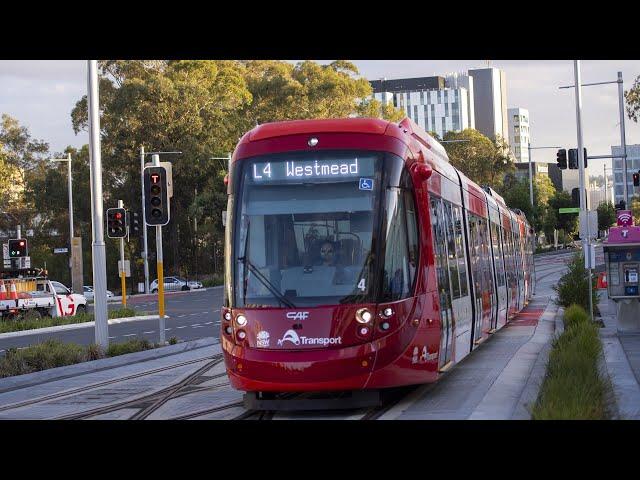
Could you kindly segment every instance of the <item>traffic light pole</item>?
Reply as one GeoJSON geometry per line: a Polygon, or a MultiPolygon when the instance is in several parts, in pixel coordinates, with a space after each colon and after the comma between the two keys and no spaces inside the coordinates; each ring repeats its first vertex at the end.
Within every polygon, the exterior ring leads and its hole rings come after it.
{"type": "Polygon", "coordinates": [[[592,322],[594,320],[593,315],[592,292],[592,273],[591,254],[590,231],[590,226],[585,193],[585,177],[584,154],[582,127],[582,109],[581,86],[580,61],[574,59],[575,92],[576,106],[576,115],[578,156],[580,187],[580,206],[581,212],[585,221],[586,239],[583,240],[583,250],[588,270],[588,290],[590,317],[592,322]]]}
{"type": "MultiPolygon", "coordinates": [[[[121,262],[120,273],[121,280],[122,298],[122,302],[123,308],[127,308],[126,287],[125,257],[124,256],[124,237],[120,237],[120,258],[121,262]]],[[[124,208],[124,204],[122,200],[118,200],[118,208],[124,208]]]]}
{"type": "MultiPolygon", "coordinates": [[[[162,227],[161,225],[156,225],[156,249],[157,265],[158,287],[159,322],[159,340],[161,345],[165,345],[165,309],[164,286],[163,263],[162,227]]],[[[160,166],[159,155],[155,153],[152,157],[152,162],[154,166],[160,166]]]]}
{"type": "MultiPolygon", "coordinates": [[[[143,237],[144,247],[143,251],[144,269],[145,283],[144,281],[145,289],[145,293],[148,294],[149,292],[149,273],[148,254],[148,250],[147,227],[146,222],[143,222],[143,237]]],[[[144,175],[144,170],[145,166],[144,157],[145,155],[144,146],[141,146],[140,151],[141,177],[142,206],[142,218],[145,219],[146,218],[145,211],[145,198],[144,175]]]]}

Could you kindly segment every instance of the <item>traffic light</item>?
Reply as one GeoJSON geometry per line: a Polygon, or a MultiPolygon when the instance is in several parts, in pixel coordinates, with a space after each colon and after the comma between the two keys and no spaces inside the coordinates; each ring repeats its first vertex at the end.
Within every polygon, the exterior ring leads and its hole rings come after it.
{"type": "Polygon", "coordinates": [[[571,169],[578,169],[578,162],[577,149],[569,149],[568,156],[568,168],[571,169]]]}
{"type": "Polygon", "coordinates": [[[121,238],[126,237],[127,233],[126,224],[126,212],[124,208],[111,208],[107,210],[107,233],[109,238],[121,238]]]}
{"type": "Polygon", "coordinates": [[[580,192],[579,188],[574,188],[571,193],[572,195],[572,202],[574,207],[579,207],[580,205],[580,197],[579,192],[580,192]]]}
{"type": "Polygon", "coordinates": [[[15,258],[24,257],[28,256],[28,247],[26,239],[11,239],[8,241],[9,253],[9,258],[15,258]]]}
{"type": "Polygon", "coordinates": [[[563,170],[567,168],[567,153],[566,149],[559,149],[557,152],[557,165],[559,169],[563,169],[563,170]]]}
{"type": "Polygon", "coordinates": [[[138,213],[131,211],[127,211],[127,217],[130,235],[135,236],[140,234],[140,217],[138,213]]]}
{"type": "Polygon", "coordinates": [[[636,186],[640,186],[640,170],[639,172],[633,173],[633,185],[636,186]]]}
{"type": "Polygon", "coordinates": [[[168,193],[167,174],[165,167],[161,166],[147,166],[144,170],[145,204],[145,223],[152,226],[157,225],[165,225],[169,222],[170,214],[170,209],[168,193]]]}
{"type": "MultiPolygon", "coordinates": [[[[568,169],[579,169],[578,157],[578,153],[577,149],[570,149],[568,157],[568,169]]],[[[588,164],[587,159],[587,151],[586,146],[583,150],[584,156],[584,168],[587,168],[588,164]]]]}

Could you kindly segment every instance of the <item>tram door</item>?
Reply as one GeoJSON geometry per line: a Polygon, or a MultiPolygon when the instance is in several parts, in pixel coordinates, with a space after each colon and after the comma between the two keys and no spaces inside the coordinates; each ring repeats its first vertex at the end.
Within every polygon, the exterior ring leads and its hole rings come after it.
{"type": "Polygon", "coordinates": [[[438,286],[440,309],[441,331],[439,363],[439,369],[451,361],[452,353],[453,331],[453,318],[451,294],[451,284],[447,264],[447,259],[444,210],[441,198],[432,197],[430,202],[431,221],[433,234],[436,274],[438,286]]]}

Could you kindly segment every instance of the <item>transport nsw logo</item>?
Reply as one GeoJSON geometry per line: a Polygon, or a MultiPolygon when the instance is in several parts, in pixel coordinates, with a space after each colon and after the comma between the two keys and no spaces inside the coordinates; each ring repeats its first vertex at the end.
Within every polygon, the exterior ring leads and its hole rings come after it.
{"type": "Polygon", "coordinates": [[[293,330],[287,330],[281,339],[277,341],[278,346],[283,346],[285,342],[289,342],[292,344],[297,346],[302,345],[319,345],[323,346],[332,345],[341,345],[341,337],[335,337],[331,338],[327,337],[312,337],[300,336],[293,330]]]}

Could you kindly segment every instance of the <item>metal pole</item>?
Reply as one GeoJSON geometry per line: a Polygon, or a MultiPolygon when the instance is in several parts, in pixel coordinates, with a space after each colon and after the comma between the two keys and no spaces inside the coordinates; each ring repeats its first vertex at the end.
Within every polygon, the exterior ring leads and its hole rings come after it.
{"type": "MultiPolygon", "coordinates": [[[[120,238],[120,272],[121,282],[122,298],[122,302],[123,308],[127,308],[126,287],[125,267],[124,246],[124,238],[120,238]]],[[[118,208],[124,208],[124,204],[122,200],[118,200],[118,208]]]]}
{"type": "Polygon", "coordinates": [[[145,287],[145,293],[148,294],[149,292],[149,276],[148,253],[147,227],[145,219],[145,200],[144,177],[144,169],[145,165],[144,158],[145,154],[144,150],[144,146],[141,146],[140,151],[141,177],[142,206],[143,232],[143,238],[144,246],[143,255],[144,265],[145,287]]]}
{"type": "Polygon", "coordinates": [[[580,185],[580,209],[584,214],[586,237],[583,241],[583,250],[588,268],[588,290],[590,317],[593,322],[592,287],[592,271],[591,258],[590,229],[586,198],[584,159],[584,148],[583,143],[581,109],[582,109],[580,64],[580,60],[574,60],[575,91],[576,97],[576,118],[577,130],[578,154],[580,185]]]}
{"type": "MultiPolygon", "coordinates": [[[[156,247],[157,267],[158,289],[159,321],[159,338],[161,346],[165,344],[165,317],[164,286],[163,263],[162,231],[162,225],[156,225],[156,247]]],[[[160,166],[159,155],[155,153],[152,157],[152,162],[154,166],[160,166]]]]}
{"type": "Polygon", "coordinates": [[[109,343],[108,334],[106,291],[107,286],[106,277],[106,253],[103,228],[103,206],[102,173],[100,141],[99,106],[97,65],[97,60],[88,60],[88,92],[90,143],[90,165],[92,208],[92,230],[93,234],[92,245],[93,268],[94,304],[95,332],[95,342],[106,349],[109,343]]]}
{"type": "Polygon", "coordinates": [[[68,152],[68,186],[69,208],[69,223],[70,227],[69,250],[69,264],[70,274],[71,288],[73,291],[73,261],[74,259],[73,254],[74,250],[72,245],[74,236],[73,213],[72,188],[72,179],[71,156],[68,152]]]}
{"type": "Polygon", "coordinates": [[[529,184],[530,194],[530,202],[532,207],[534,206],[533,191],[533,178],[532,167],[531,150],[530,141],[528,144],[528,149],[529,171],[529,180],[530,186],[529,184]]]}
{"type": "Polygon", "coordinates": [[[604,195],[604,200],[606,204],[608,202],[607,187],[607,176],[606,172],[607,168],[606,165],[603,165],[604,169],[604,190],[605,188],[604,195]]]}
{"type": "Polygon", "coordinates": [[[618,72],[618,84],[619,102],[620,122],[621,144],[623,151],[623,173],[624,199],[626,208],[629,208],[628,188],[627,185],[628,181],[627,170],[627,154],[626,149],[625,126],[624,103],[624,96],[623,85],[622,72],[618,72]]]}

